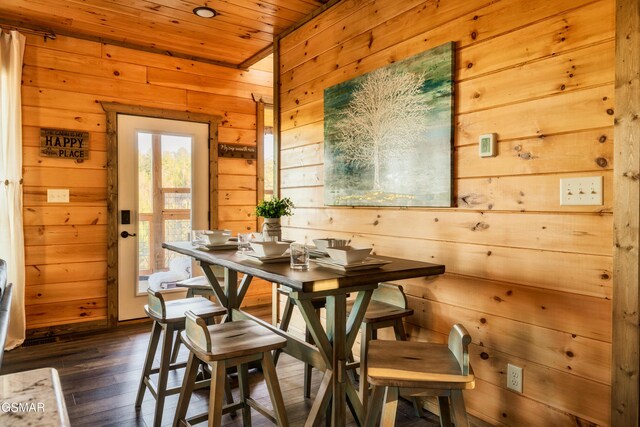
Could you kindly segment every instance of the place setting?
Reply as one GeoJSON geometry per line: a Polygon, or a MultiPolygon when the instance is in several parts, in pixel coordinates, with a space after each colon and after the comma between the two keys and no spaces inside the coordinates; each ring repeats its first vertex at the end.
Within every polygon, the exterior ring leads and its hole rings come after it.
{"type": "Polygon", "coordinates": [[[209,251],[238,249],[238,239],[232,237],[232,232],[229,230],[192,230],[191,234],[192,238],[191,242],[194,247],[201,250],[209,251]]]}
{"type": "Polygon", "coordinates": [[[350,240],[329,238],[313,239],[315,247],[308,249],[311,256],[311,261],[322,267],[326,267],[348,272],[378,268],[389,263],[391,261],[383,260],[370,256],[372,249],[371,247],[355,247],[350,245],[350,240]]]}
{"type": "Polygon", "coordinates": [[[237,254],[244,256],[261,263],[270,263],[285,262],[289,260],[289,251],[290,243],[282,241],[252,241],[250,237],[239,234],[238,250],[237,254]]]}

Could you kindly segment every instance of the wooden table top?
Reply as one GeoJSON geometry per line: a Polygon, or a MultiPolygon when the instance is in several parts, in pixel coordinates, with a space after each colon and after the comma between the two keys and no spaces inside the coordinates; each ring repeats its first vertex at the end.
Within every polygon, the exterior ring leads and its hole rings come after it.
{"type": "Polygon", "coordinates": [[[218,265],[273,282],[283,284],[297,291],[308,292],[317,292],[356,287],[380,282],[443,274],[445,270],[445,265],[375,255],[373,257],[391,262],[379,268],[350,272],[345,272],[328,267],[324,267],[311,262],[309,271],[297,271],[290,269],[289,262],[271,263],[263,263],[238,254],[233,250],[209,251],[198,249],[189,242],[162,243],[164,248],[192,257],[204,263],[218,265]]]}

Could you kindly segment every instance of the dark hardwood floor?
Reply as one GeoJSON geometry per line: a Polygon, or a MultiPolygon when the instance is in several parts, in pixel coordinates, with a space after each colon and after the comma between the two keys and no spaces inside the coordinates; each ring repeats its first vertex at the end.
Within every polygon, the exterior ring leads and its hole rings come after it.
{"type": "MultiPolygon", "coordinates": [[[[154,400],[148,391],[141,409],[136,410],[134,404],[150,330],[150,324],[136,324],[120,327],[113,331],[78,337],[72,340],[22,347],[6,353],[1,374],[52,366],[58,370],[72,426],[151,426],[153,422],[154,400]]],[[[303,426],[313,400],[303,398],[303,363],[283,354],[277,367],[277,371],[291,426],[303,426]]],[[[428,413],[428,419],[416,418],[409,402],[401,400],[398,413],[397,426],[439,426],[438,418],[428,413]]],[[[268,394],[260,371],[251,370],[251,396],[270,406],[268,394]]],[[[208,404],[208,390],[201,390],[193,396],[188,415],[193,415],[206,411],[208,404]]],[[[177,402],[177,395],[167,397],[162,425],[171,426],[177,402]]],[[[253,410],[252,422],[254,426],[273,426],[270,422],[253,410]]],[[[241,415],[233,417],[225,414],[222,425],[242,426],[241,415]]],[[[170,375],[170,385],[180,384],[183,369],[170,375]]],[[[312,393],[313,398],[321,380],[320,372],[314,371],[312,393]]],[[[232,376],[234,398],[238,396],[237,384],[232,376]]],[[[186,360],[186,351],[182,348],[179,360],[186,360]]],[[[356,425],[349,414],[349,425],[356,425]]]]}

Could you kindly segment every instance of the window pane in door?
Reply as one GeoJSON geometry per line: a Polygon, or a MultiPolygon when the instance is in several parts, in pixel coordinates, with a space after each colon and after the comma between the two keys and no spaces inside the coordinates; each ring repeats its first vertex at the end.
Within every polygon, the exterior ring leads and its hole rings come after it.
{"type": "Polygon", "coordinates": [[[162,157],[162,187],[166,189],[171,188],[191,188],[191,175],[192,144],[191,137],[167,135],[161,135],[162,157]]]}
{"type": "Polygon", "coordinates": [[[151,255],[152,251],[151,228],[151,222],[153,215],[153,161],[152,134],[144,132],[137,132],[138,172],[138,235],[137,239],[138,243],[139,276],[143,277],[149,275],[153,271],[153,267],[151,255]]]}

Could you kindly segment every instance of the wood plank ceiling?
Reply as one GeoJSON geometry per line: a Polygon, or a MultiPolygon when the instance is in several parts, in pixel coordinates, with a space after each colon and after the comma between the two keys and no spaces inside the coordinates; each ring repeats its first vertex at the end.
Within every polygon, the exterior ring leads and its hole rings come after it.
{"type": "Polygon", "coordinates": [[[227,64],[233,66],[246,66],[251,60],[260,59],[260,54],[269,48],[276,36],[291,27],[322,7],[329,0],[111,0],[1,0],[0,5],[0,25],[51,31],[58,34],[83,38],[150,51],[163,52],[170,55],[227,64]],[[209,19],[196,16],[192,10],[200,6],[207,6],[216,10],[219,15],[209,19]]]}

